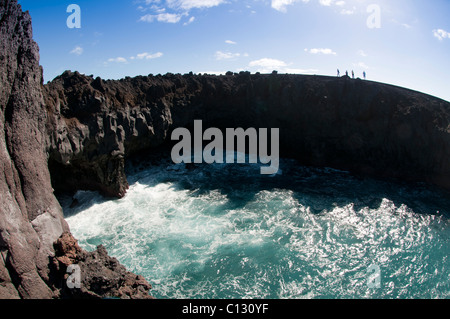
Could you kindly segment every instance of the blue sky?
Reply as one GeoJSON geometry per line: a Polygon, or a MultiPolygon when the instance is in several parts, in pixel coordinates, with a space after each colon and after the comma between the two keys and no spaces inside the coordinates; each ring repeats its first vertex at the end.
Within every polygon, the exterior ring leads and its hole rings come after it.
{"type": "Polygon", "coordinates": [[[39,45],[45,80],[49,81],[66,70],[71,70],[108,79],[116,79],[128,76],[173,73],[223,73],[230,71],[270,72],[335,75],[338,67],[342,73],[354,71],[359,78],[366,71],[368,79],[397,85],[421,91],[450,101],[450,1],[446,0],[252,0],[126,0],[119,1],[93,0],[50,0],[46,1],[18,0],[24,10],[29,10],[33,19],[34,37],[39,45]],[[77,4],[81,10],[81,28],[67,28],[67,18],[72,14],[66,10],[70,4],[77,4]]]}

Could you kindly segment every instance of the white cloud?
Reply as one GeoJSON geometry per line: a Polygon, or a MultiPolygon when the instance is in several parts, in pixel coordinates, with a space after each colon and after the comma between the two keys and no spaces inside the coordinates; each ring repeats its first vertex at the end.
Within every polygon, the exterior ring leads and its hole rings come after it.
{"type": "Polygon", "coordinates": [[[172,23],[178,23],[185,14],[164,13],[163,13],[158,14],[154,15],[149,14],[145,15],[140,18],[140,21],[147,22],[154,22],[155,20],[159,22],[172,23]]]}
{"type": "Polygon", "coordinates": [[[76,47],[71,51],[69,52],[72,54],[78,55],[79,56],[83,54],[84,50],[82,47],[78,46],[76,47]]]}
{"type": "MultiPolygon", "coordinates": [[[[146,0],[145,3],[148,7],[138,6],[137,9],[142,12],[151,11],[154,13],[142,16],[139,21],[152,22],[178,23],[185,16],[189,16],[189,11],[193,9],[203,9],[218,6],[226,2],[226,0],[164,0],[166,1],[158,0],[146,0]],[[174,12],[167,12],[172,11],[174,12]]],[[[183,25],[187,25],[193,22],[196,18],[192,17],[183,25]]]]}
{"type": "Polygon", "coordinates": [[[360,56],[365,57],[369,56],[364,52],[366,51],[360,50],[358,52],[357,50],[357,54],[360,56]]]}
{"type": "Polygon", "coordinates": [[[327,48],[314,48],[312,49],[305,49],[305,53],[306,52],[313,54],[317,54],[332,55],[336,55],[338,54],[331,49],[327,48]]]}
{"type": "Polygon", "coordinates": [[[116,58],[112,58],[108,59],[108,62],[122,63],[126,63],[128,62],[127,59],[126,59],[122,57],[118,57],[116,58]]]}
{"type": "Polygon", "coordinates": [[[287,64],[283,61],[275,59],[267,58],[263,58],[261,59],[252,61],[249,63],[249,67],[254,68],[258,68],[259,73],[260,72],[270,72],[274,70],[277,70],[281,68],[287,67],[287,64]]]}
{"type": "Polygon", "coordinates": [[[209,8],[221,5],[221,4],[225,3],[225,0],[168,0],[166,1],[169,6],[173,8],[180,8],[185,10],[188,11],[195,8],[209,8]]]}
{"type": "Polygon", "coordinates": [[[340,14],[345,15],[351,15],[355,13],[356,8],[352,8],[354,9],[342,9],[340,12],[340,14]]]}
{"type": "Polygon", "coordinates": [[[392,19],[392,23],[393,22],[396,24],[401,26],[406,29],[410,29],[413,27],[409,24],[400,22],[398,20],[394,19],[392,19]]]}
{"type": "Polygon", "coordinates": [[[433,30],[433,32],[434,37],[435,37],[442,41],[442,40],[446,38],[450,39],[450,32],[448,32],[442,29],[437,29],[433,30]]]}
{"type": "Polygon", "coordinates": [[[234,53],[218,51],[215,54],[216,61],[217,60],[227,60],[237,58],[240,56],[240,53],[234,53]]]}
{"type": "Polygon", "coordinates": [[[255,60],[250,62],[248,67],[254,71],[264,73],[270,73],[275,70],[281,73],[296,74],[317,74],[319,70],[315,69],[307,69],[293,68],[289,66],[291,65],[281,60],[269,58],[261,58],[263,59],[255,60]]]}
{"type": "Polygon", "coordinates": [[[271,3],[271,7],[276,10],[284,13],[287,12],[287,8],[286,7],[300,1],[301,1],[308,4],[309,0],[272,0],[271,3]]]}
{"type": "Polygon", "coordinates": [[[110,58],[103,64],[108,65],[108,63],[121,63],[128,64],[130,59],[131,61],[144,60],[149,60],[159,58],[165,55],[161,52],[159,52],[151,54],[147,52],[142,52],[144,53],[140,53],[135,56],[133,56],[129,57],[129,60],[123,57],[110,58]]]}
{"type": "Polygon", "coordinates": [[[307,69],[289,68],[285,68],[281,70],[283,73],[294,74],[317,74],[318,72],[318,70],[316,69],[307,69]]]}
{"type": "Polygon", "coordinates": [[[319,3],[324,6],[331,6],[331,4],[335,1],[333,0],[319,0],[319,3]]]}
{"type": "Polygon", "coordinates": [[[403,23],[400,25],[407,29],[411,29],[412,27],[412,26],[406,23],[403,23]]]}
{"type": "Polygon", "coordinates": [[[353,63],[353,66],[356,67],[364,69],[370,69],[370,67],[363,62],[359,62],[357,63],[353,63]]]}
{"type": "Polygon", "coordinates": [[[286,6],[291,5],[295,2],[297,1],[295,0],[272,0],[271,7],[276,10],[281,12],[285,12],[287,11],[286,6]]]}
{"type": "Polygon", "coordinates": [[[138,54],[137,55],[136,57],[131,57],[132,61],[134,59],[142,60],[145,59],[147,60],[159,58],[163,56],[163,54],[162,52],[158,52],[153,54],[147,53],[149,52],[146,52],[138,54]]]}
{"type": "Polygon", "coordinates": [[[341,0],[335,1],[337,0],[319,0],[320,5],[325,6],[330,6],[334,5],[339,6],[343,6],[347,3],[345,1],[341,0]]]}
{"type": "Polygon", "coordinates": [[[233,45],[236,45],[237,43],[231,40],[226,40],[225,43],[233,45]]]}
{"type": "MultiPolygon", "coordinates": [[[[311,1],[309,0],[271,0],[271,7],[276,10],[284,13],[287,12],[287,6],[292,5],[295,3],[299,2],[308,3],[311,1]]],[[[321,6],[325,6],[329,7],[333,5],[339,6],[341,7],[345,5],[347,3],[343,0],[318,0],[318,1],[321,6]]],[[[348,9],[343,9],[342,11],[341,9],[341,14],[353,14],[355,11],[355,9],[350,10],[348,9]]]]}
{"type": "MultiPolygon", "coordinates": [[[[148,7],[149,5],[151,9],[160,8],[164,5],[169,8],[179,10],[183,10],[188,11],[195,8],[201,9],[202,8],[209,8],[213,7],[218,6],[226,2],[226,0],[164,0],[166,1],[158,0],[146,0],[145,3],[148,7]]],[[[143,9],[141,5],[137,9],[142,10],[143,9]]]]}
{"type": "Polygon", "coordinates": [[[193,15],[188,21],[183,24],[185,26],[190,24],[194,22],[195,21],[195,17],[193,15]]]}

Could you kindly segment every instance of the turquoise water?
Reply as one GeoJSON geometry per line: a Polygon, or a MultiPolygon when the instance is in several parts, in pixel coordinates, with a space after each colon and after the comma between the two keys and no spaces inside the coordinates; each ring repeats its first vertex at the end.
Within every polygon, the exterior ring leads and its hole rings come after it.
{"type": "Polygon", "coordinates": [[[293,160],[281,160],[280,167],[282,171],[276,176],[261,176],[258,165],[204,164],[188,170],[184,164],[175,165],[168,161],[159,161],[148,166],[144,164],[129,168],[130,189],[125,198],[118,200],[105,200],[95,192],[78,192],[75,196],[81,205],[70,209],[71,198],[64,197],[60,199],[71,230],[83,248],[93,251],[99,243],[130,270],[145,277],[153,286],[152,295],[158,298],[437,298],[450,298],[449,254],[450,250],[450,197],[420,185],[408,185],[357,178],[347,173],[330,169],[316,169],[299,166],[293,160]]]}

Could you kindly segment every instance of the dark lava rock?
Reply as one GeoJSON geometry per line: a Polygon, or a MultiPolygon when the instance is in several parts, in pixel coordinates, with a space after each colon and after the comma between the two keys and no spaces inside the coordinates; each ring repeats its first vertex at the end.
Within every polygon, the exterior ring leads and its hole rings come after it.
{"type": "MultiPolygon", "coordinates": [[[[62,210],[54,195],[48,165],[48,157],[46,143],[48,139],[46,125],[50,119],[46,110],[42,93],[42,70],[39,64],[39,48],[32,38],[31,18],[28,12],[23,12],[16,0],[0,0],[0,165],[2,174],[0,178],[0,298],[50,299],[60,296],[60,284],[64,275],[51,260],[55,257],[54,242],[70,229],[63,217],[62,210]]],[[[102,271],[109,274],[106,278],[116,277],[121,281],[113,287],[107,282],[105,289],[91,291],[96,296],[116,294],[121,297],[146,297],[145,288],[149,288],[148,284],[137,285],[136,282],[142,282],[142,278],[133,280],[136,276],[128,273],[117,262],[107,257],[106,252],[100,250],[94,254],[100,263],[114,264],[114,267],[99,267],[91,274],[92,267],[85,267],[86,278],[100,276],[102,271]]],[[[81,262],[88,262],[91,255],[81,252],[87,258],[81,262]]],[[[114,168],[106,167],[108,172],[114,168]]],[[[87,284],[94,281],[87,279],[87,284]]]]}
{"type": "Polygon", "coordinates": [[[280,156],[296,158],[304,165],[340,169],[367,176],[425,182],[450,190],[450,103],[422,93],[390,85],[356,79],[319,76],[268,74],[252,75],[248,72],[224,76],[167,74],[163,76],[145,76],[105,81],[67,71],[45,86],[45,98],[48,111],[48,143],[54,188],[67,190],[88,189],[101,191],[104,195],[122,197],[128,187],[124,170],[124,161],[135,153],[151,153],[155,147],[167,144],[172,130],[178,127],[192,128],[195,119],[203,120],[203,130],[209,127],[228,128],[280,128],[280,156]]]}
{"type": "Polygon", "coordinates": [[[58,278],[62,279],[57,286],[59,293],[59,297],[64,298],[99,299],[111,298],[130,299],[153,299],[148,292],[152,287],[142,276],[138,276],[126,270],[126,268],[119,263],[117,259],[108,256],[106,249],[102,246],[98,246],[96,251],[92,252],[87,252],[80,248],[75,238],[69,233],[64,233],[55,244],[55,255],[53,259],[55,269],[58,274],[58,278]],[[79,287],[69,288],[67,284],[70,274],[68,274],[67,269],[70,265],[76,265],[80,271],[80,283],[79,287]]]}

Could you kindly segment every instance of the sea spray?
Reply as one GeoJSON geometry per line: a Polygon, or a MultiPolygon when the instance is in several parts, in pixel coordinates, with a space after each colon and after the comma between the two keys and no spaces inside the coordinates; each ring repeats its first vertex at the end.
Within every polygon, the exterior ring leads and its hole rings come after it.
{"type": "Polygon", "coordinates": [[[162,160],[149,166],[133,167],[129,179],[131,187],[124,199],[106,200],[92,192],[80,192],[75,196],[80,203],[78,207],[70,208],[71,198],[61,198],[70,228],[85,249],[91,250],[102,243],[111,255],[116,257],[132,271],[143,275],[153,286],[152,295],[159,298],[444,298],[450,297],[448,252],[450,245],[449,209],[450,199],[440,192],[421,185],[409,185],[358,178],[342,171],[301,167],[295,161],[280,159],[283,175],[261,176],[258,165],[201,164],[191,167],[162,160]],[[370,269],[374,264],[379,270],[379,285],[370,285],[372,279],[370,269]]]}

